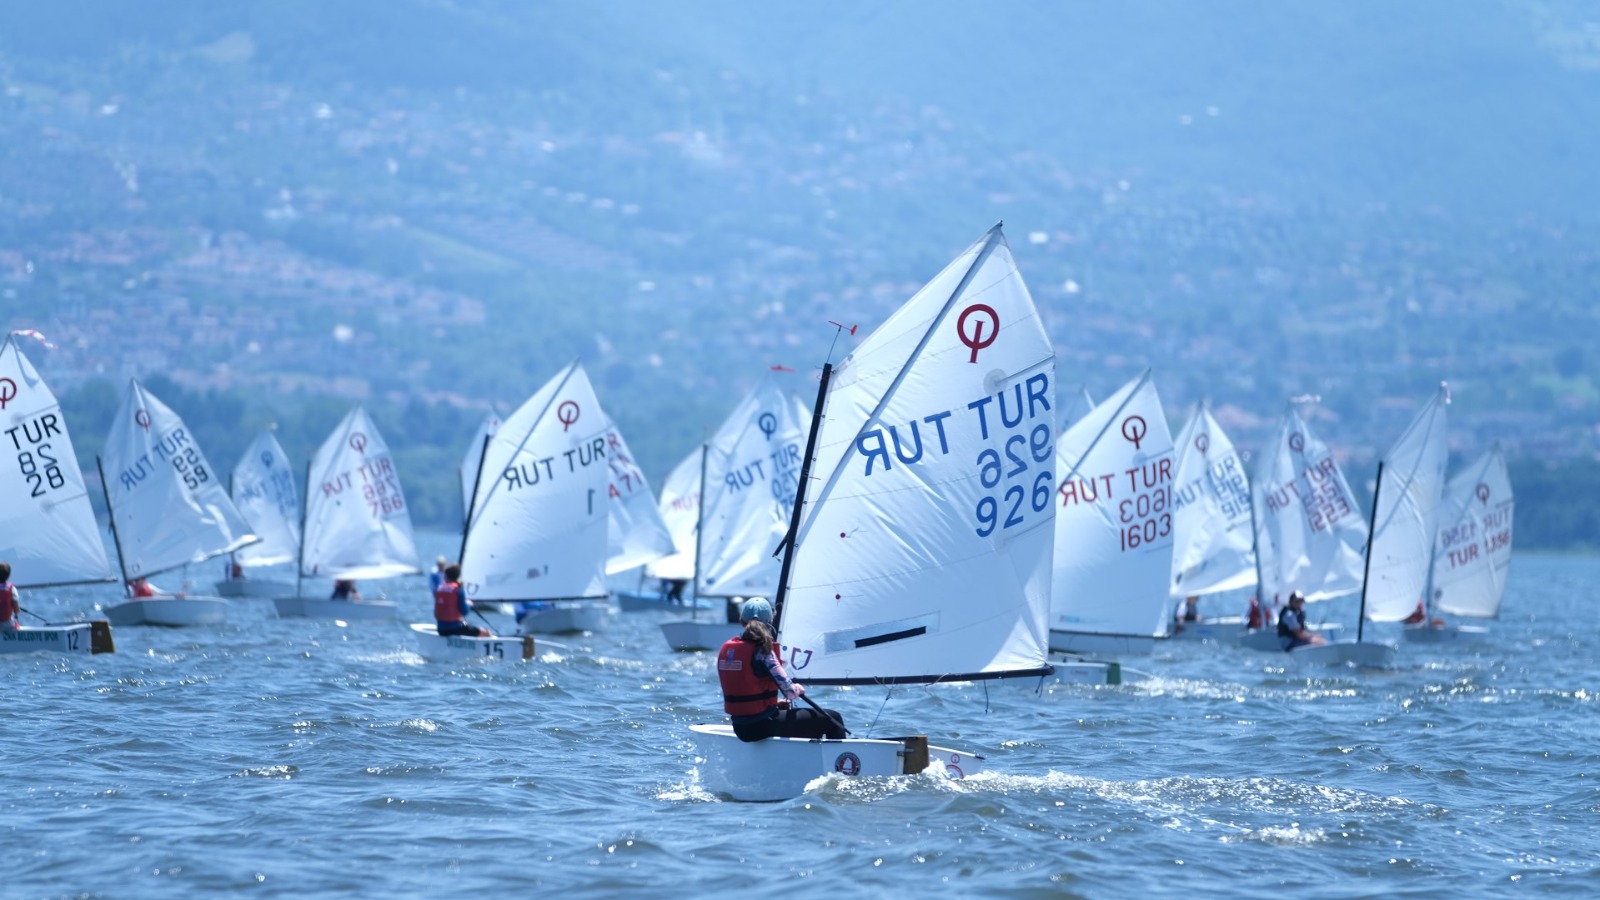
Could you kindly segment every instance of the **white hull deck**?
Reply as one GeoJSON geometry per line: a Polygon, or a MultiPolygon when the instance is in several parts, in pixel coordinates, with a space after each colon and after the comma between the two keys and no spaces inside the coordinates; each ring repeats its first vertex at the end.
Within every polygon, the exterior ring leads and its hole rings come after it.
{"type": "Polygon", "coordinates": [[[0,655],[46,652],[88,656],[92,654],[114,652],[110,622],[101,621],[39,626],[23,626],[16,630],[0,629],[0,655]]]}
{"type": "Polygon", "coordinates": [[[1052,660],[1051,664],[1055,669],[1054,679],[1060,683],[1097,685],[1118,685],[1149,680],[1153,677],[1147,672],[1122,666],[1120,662],[1070,659],[1065,661],[1052,660]]]}
{"type": "Polygon", "coordinates": [[[954,779],[964,778],[983,770],[983,757],[956,750],[928,745],[923,737],[876,739],[817,740],[779,737],[746,744],[734,735],[731,725],[696,724],[690,727],[700,760],[699,781],[704,790],[748,802],[775,802],[802,796],[811,780],[836,773],[848,777],[877,777],[915,774],[932,769],[954,779]]]}
{"type": "Polygon", "coordinates": [[[1236,639],[1245,629],[1245,620],[1238,616],[1229,616],[1196,621],[1175,623],[1173,632],[1170,637],[1176,640],[1199,640],[1206,639],[1222,641],[1236,639]]]}
{"type": "Polygon", "coordinates": [[[1397,649],[1394,645],[1371,641],[1361,642],[1350,640],[1339,640],[1317,645],[1302,646],[1288,652],[1287,657],[1293,664],[1305,667],[1317,667],[1354,666],[1360,668],[1373,668],[1384,669],[1393,668],[1397,649]]]}
{"type": "Polygon", "coordinates": [[[1403,640],[1411,643],[1428,644],[1461,643],[1481,643],[1486,641],[1489,635],[1489,629],[1483,626],[1461,625],[1418,625],[1405,627],[1402,631],[1403,640]]]}
{"type": "Polygon", "coordinates": [[[459,661],[473,659],[504,660],[529,660],[535,657],[535,639],[532,635],[510,636],[476,637],[454,635],[442,636],[437,633],[436,624],[414,623],[409,626],[417,636],[420,655],[431,661],[459,661]]]}
{"type": "Polygon", "coordinates": [[[1154,650],[1158,638],[1150,636],[1106,635],[1085,632],[1061,631],[1051,629],[1049,639],[1049,650],[1054,653],[1078,654],[1085,655],[1136,656],[1150,655],[1154,650]]]}
{"type": "Polygon", "coordinates": [[[290,596],[273,597],[273,602],[279,618],[301,617],[350,621],[394,621],[398,619],[398,608],[393,602],[385,600],[337,600],[290,596]]]}
{"type": "Polygon", "coordinates": [[[241,580],[219,581],[214,584],[216,596],[226,598],[272,599],[293,594],[295,589],[293,583],[266,580],[239,579],[241,580]]]}
{"type": "Polygon", "coordinates": [[[608,625],[610,612],[609,605],[603,601],[558,602],[549,608],[534,610],[517,620],[518,634],[560,634],[604,631],[608,625]]]}
{"type": "Polygon", "coordinates": [[[736,623],[685,620],[662,623],[660,627],[667,642],[672,649],[678,651],[716,650],[725,642],[743,632],[743,625],[736,623]]]}
{"type": "Polygon", "coordinates": [[[111,624],[118,627],[146,625],[172,627],[185,627],[221,624],[226,621],[228,601],[218,597],[155,597],[131,599],[106,607],[104,611],[111,624]]]}

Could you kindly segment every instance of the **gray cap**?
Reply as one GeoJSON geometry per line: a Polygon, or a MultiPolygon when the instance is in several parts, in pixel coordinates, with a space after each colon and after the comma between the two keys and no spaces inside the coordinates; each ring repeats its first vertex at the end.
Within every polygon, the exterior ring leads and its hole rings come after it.
{"type": "Polygon", "coordinates": [[[741,623],[747,623],[753,619],[758,619],[769,625],[773,624],[773,610],[771,605],[767,600],[760,598],[753,598],[746,601],[741,607],[740,618],[741,623]]]}

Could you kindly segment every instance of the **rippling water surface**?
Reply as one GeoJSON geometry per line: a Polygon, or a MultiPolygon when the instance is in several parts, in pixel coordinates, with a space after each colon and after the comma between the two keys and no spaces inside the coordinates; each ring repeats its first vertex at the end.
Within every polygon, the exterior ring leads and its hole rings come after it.
{"type": "MultiPolygon", "coordinates": [[[[1279,657],[1206,642],[1168,641],[1151,657],[1126,661],[1155,679],[1115,688],[1043,682],[816,691],[862,736],[926,731],[937,742],[985,754],[991,771],[970,779],[819,780],[803,798],[776,804],[725,803],[698,788],[688,725],[723,719],[710,654],[672,654],[657,629],[665,613],[616,614],[608,631],[565,639],[530,663],[433,664],[417,656],[406,625],[274,619],[269,600],[234,601],[228,626],[195,630],[117,629],[118,653],[74,661],[48,656],[0,657],[6,700],[0,818],[7,863],[0,894],[8,897],[338,894],[458,895],[486,891],[745,896],[754,886],[852,896],[931,890],[956,894],[1118,897],[1205,891],[1235,896],[1502,895],[1514,889],[1588,896],[1600,894],[1600,734],[1599,621],[1591,609],[1600,560],[1518,556],[1503,615],[1481,647],[1402,648],[1395,672],[1285,670],[1279,657]]],[[[89,612],[113,587],[30,591],[29,609],[62,620],[89,612]]],[[[408,621],[432,615],[423,579],[386,585],[408,621]]],[[[1355,608],[1338,601],[1311,609],[1350,622],[1355,608]]]]}

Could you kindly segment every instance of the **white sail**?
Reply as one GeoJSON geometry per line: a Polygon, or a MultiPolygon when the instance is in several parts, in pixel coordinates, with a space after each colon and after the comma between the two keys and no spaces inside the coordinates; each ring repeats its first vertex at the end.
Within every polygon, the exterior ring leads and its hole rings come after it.
{"type": "Polygon", "coordinates": [[[232,499],[250,528],[262,541],[235,552],[234,560],[246,568],[288,563],[297,560],[300,544],[300,511],[295,475],[281,446],[270,431],[263,431],[243,454],[233,471],[231,481],[232,499]]]}
{"type": "Polygon", "coordinates": [[[470,513],[470,504],[478,485],[480,467],[484,451],[486,440],[496,433],[501,424],[501,418],[492,412],[485,416],[474,437],[467,447],[460,468],[463,522],[470,513]]]}
{"type": "Polygon", "coordinates": [[[1514,500],[1508,472],[1497,445],[1449,481],[1445,489],[1432,568],[1433,609],[1448,614],[1487,618],[1498,617],[1511,560],[1514,500]]]}
{"type": "Polygon", "coordinates": [[[607,575],[626,571],[671,554],[674,550],[673,539],[657,507],[656,500],[644,475],[635,462],[618,428],[608,417],[606,424],[606,453],[609,471],[608,497],[609,501],[607,575]]]}
{"type": "Polygon", "coordinates": [[[133,380],[113,421],[101,459],[125,579],[147,576],[237,550],[257,540],[181,418],[133,380]]]}
{"type": "Polygon", "coordinates": [[[1060,481],[1053,485],[1056,511],[1050,628],[1060,632],[1146,638],[1166,633],[1173,541],[1172,491],[1174,451],[1171,433],[1148,369],[1108,398],[1058,438],[1055,460],[1060,481]]]}
{"type": "Polygon", "coordinates": [[[1173,597],[1197,596],[1249,587],[1256,582],[1254,539],[1251,525],[1250,488],[1239,453],[1202,402],[1177,439],[1177,459],[1173,495],[1174,544],[1171,593],[1173,597]]]}
{"type": "Polygon", "coordinates": [[[1260,596],[1273,599],[1276,606],[1286,602],[1290,591],[1301,591],[1308,601],[1324,600],[1357,592],[1361,588],[1367,525],[1343,475],[1327,446],[1314,436],[1292,405],[1264,450],[1251,484],[1256,521],[1256,542],[1261,577],[1260,596]]]}
{"type": "Polygon", "coordinates": [[[1055,398],[1053,349],[997,225],[908,301],[841,363],[829,383],[809,472],[808,494],[777,613],[780,639],[788,648],[791,673],[804,682],[908,682],[1046,672],[1053,526],[1055,398]]]}
{"type": "Polygon", "coordinates": [[[575,362],[561,371],[504,421],[489,444],[472,509],[461,564],[465,586],[473,599],[506,601],[593,598],[604,597],[608,531],[606,418],[583,368],[575,362]]]}
{"type": "Polygon", "coordinates": [[[740,402],[707,444],[696,595],[701,596],[773,596],[777,590],[782,561],[773,554],[790,526],[802,454],[810,424],[810,414],[802,414],[770,372],[759,386],[740,402]]]}
{"type": "Polygon", "coordinates": [[[109,581],[114,578],[62,411],[54,394],[9,335],[0,349],[0,431],[8,460],[0,471],[0,558],[12,565],[14,584],[25,587],[109,581]]]}
{"type": "Polygon", "coordinates": [[[301,563],[303,575],[347,579],[387,578],[420,572],[409,510],[388,446],[362,407],[355,407],[317,450],[311,463],[306,502],[305,532],[301,563]]]}
{"type": "Polygon", "coordinates": [[[1442,383],[1435,395],[1425,404],[1383,459],[1381,482],[1377,488],[1375,526],[1371,540],[1364,599],[1365,616],[1371,621],[1399,621],[1411,615],[1425,598],[1437,529],[1438,509],[1444,485],[1448,457],[1446,408],[1449,402],[1448,390],[1442,383]]]}
{"type": "Polygon", "coordinates": [[[671,536],[674,547],[674,554],[649,563],[645,571],[650,577],[675,580],[694,579],[695,573],[696,538],[698,526],[704,447],[697,447],[674,468],[663,483],[658,508],[671,536]]]}
{"type": "Polygon", "coordinates": [[[1071,393],[1060,418],[1060,428],[1063,432],[1068,429],[1088,415],[1096,406],[1085,385],[1080,386],[1077,391],[1071,393]]]}

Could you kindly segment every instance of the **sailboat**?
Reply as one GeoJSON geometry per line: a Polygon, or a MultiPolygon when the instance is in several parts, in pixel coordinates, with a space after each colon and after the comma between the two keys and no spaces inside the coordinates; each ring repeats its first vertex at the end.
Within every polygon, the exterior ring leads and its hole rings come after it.
{"type": "MultiPolygon", "coordinates": [[[[695,578],[695,550],[697,537],[703,447],[697,447],[674,468],[662,484],[657,511],[668,532],[673,548],[673,553],[646,563],[643,576],[663,582],[689,582],[695,578]]],[[[636,591],[617,591],[618,607],[625,612],[663,609],[675,603],[681,604],[698,603],[693,600],[670,600],[664,591],[649,592],[642,590],[636,591]]]]}
{"type": "Polygon", "coordinates": [[[607,416],[605,435],[609,479],[607,488],[608,510],[608,552],[605,569],[607,575],[617,575],[666,557],[675,552],[673,537],[657,506],[656,499],[647,479],[637,464],[617,425],[607,416]]]}
{"type": "MultiPolygon", "coordinates": [[[[1270,596],[1278,606],[1296,589],[1310,604],[1350,595],[1361,590],[1368,529],[1343,474],[1326,445],[1307,427],[1292,401],[1262,454],[1251,482],[1260,596],[1264,604],[1270,596]]],[[[1302,658],[1383,666],[1393,659],[1394,647],[1383,643],[1362,643],[1345,639],[1330,641],[1302,658]]],[[[1276,629],[1263,629],[1240,638],[1242,646],[1282,653],[1276,629]]],[[[1293,651],[1304,655],[1307,647],[1293,651]]]]}
{"type": "Polygon", "coordinates": [[[1511,558],[1514,499],[1509,477],[1500,449],[1497,444],[1449,481],[1444,490],[1431,570],[1429,600],[1424,623],[1403,629],[1404,639],[1421,642],[1474,641],[1487,637],[1488,629],[1478,626],[1447,624],[1431,617],[1439,613],[1489,619],[1498,617],[1508,576],[1511,558]]]}
{"type": "Polygon", "coordinates": [[[217,596],[170,595],[147,597],[131,597],[132,582],[239,550],[258,541],[239,512],[182,419],[133,379],[112,425],[101,457],[97,458],[123,580],[131,596],[105,609],[112,624],[184,626],[222,623],[226,618],[227,601],[217,596]]]}
{"type": "MultiPolygon", "coordinates": [[[[1254,587],[1257,581],[1253,530],[1251,526],[1250,486],[1239,454],[1204,402],[1200,402],[1177,439],[1177,459],[1172,494],[1174,545],[1169,596],[1176,599],[1210,596],[1254,587]]],[[[1174,636],[1234,639],[1246,624],[1240,616],[1221,616],[1186,623],[1174,636]]]]}
{"type": "Polygon", "coordinates": [[[810,425],[810,413],[796,406],[772,372],[736,406],[704,448],[697,535],[694,598],[723,599],[729,613],[695,618],[661,623],[667,643],[677,650],[715,649],[742,629],[737,623],[736,604],[744,598],[775,596],[782,564],[773,552],[783,539],[790,523],[805,437],[810,425]]]}
{"type": "Polygon", "coordinates": [[[461,561],[463,584],[471,601],[512,601],[518,603],[521,633],[587,631],[604,628],[610,612],[605,581],[610,511],[607,431],[610,426],[583,367],[576,361],[563,369],[509,416],[486,443],[463,538],[461,561]]]}
{"type": "MultiPolygon", "coordinates": [[[[895,313],[835,368],[824,365],[783,557],[775,608],[777,634],[789,672],[807,686],[927,683],[1046,675],[1052,550],[1055,409],[1053,349],[997,224],[895,313]]],[[[912,774],[929,769],[959,778],[984,768],[982,756],[928,744],[926,738],[816,740],[780,737],[745,744],[726,723],[691,725],[705,788],[741,800],[777,800],[798,796],[812,779],[834,773],[848,777],[912,774]]]]}
{"type": "Polygon", "coordinates": [[[300,509],[294,477],[286,456],[271,430],[264,430],[246,450],[232,472],[230,479],[230,495],[246,522],[261,541],[235,552],[230,559],[229,570],[238,569],[237,578],[231,570],[228,577],[214,585],[219,596],[271,598],[286,595],[293,588],[282,582],[244,577],[244,573],[261,567],[291,563],[297,560],[300,544],[300,509]]]}
{"type": "MultiPolygon", "coordinates": [[[[56,397],[9,334],[0,348],[0,430],[13,460],[0,468],[0,559],[10,563],[19,590],[107,582],[114,580],[63,414],[56,397]]],[[[0,654],[30,652],[98,653],[115,651],[109,622],[97,620],[90,622],[17,626],[15,630],[0,629],[0,654]]]]}
{"type": "Polygon", "coordinates": [[[1368,544],[1359,624],[1363,629],[1366,621],[1399,622],[1410,616],[1426,597],[1437,533],[1440,500],[1443,494],[1448,456],[1447,427],[1448,386],[1441,383],[1434,396],[1425,403],[1399,438],[1380,461],[1373,503],[1371,539],[1368,544]]]}
{"type": "Polygon", "coordinates": [[[350,581],[399,577],[420,573],[409,510],[389,448],[363,407],[354,407],[317,450],[307,467],[306,499],[299,551],[296,594],[273,599],[279,617],[335,618],[343,621],[396,619],[397,606],[387,599],[335,600],[329,595],[307,596],[304,581],[307,577],[350,581]]]}

